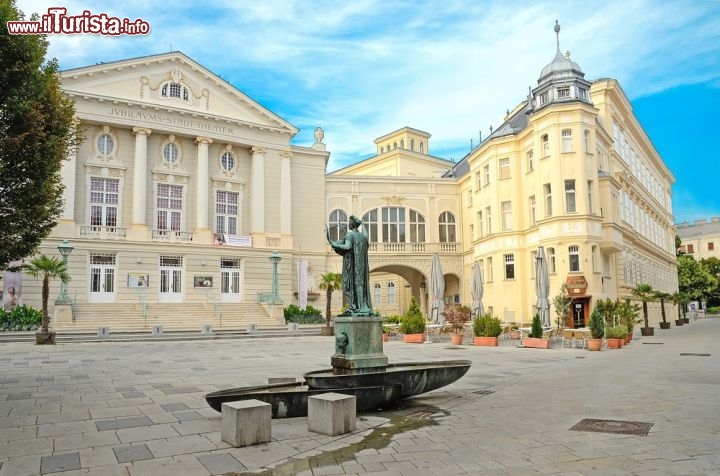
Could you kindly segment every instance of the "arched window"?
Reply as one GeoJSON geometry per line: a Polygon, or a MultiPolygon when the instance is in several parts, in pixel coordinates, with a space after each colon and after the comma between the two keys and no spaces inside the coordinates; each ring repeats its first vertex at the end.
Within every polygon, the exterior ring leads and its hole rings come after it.
{"type": "Polygon", "coordinates": [[[400,148],[403,149],[405,148],[405,145],[404,140],[401,140],[400,143],[400,148]]]}
{"type": "Polygon", "coordinates": [[[415,140],[413,139],[411,139],[410,144],[410,150],[413,151],[415,150],[415,140]]]}
{"type": "Polygon", "coordinates": [[[367,212],[362,218],[363,222],[363,226],[368,234],[368,238],[369,242],[373,243],[377,243],[379,241],[378,232],[378,212],[376,208],[367,212]]]}
{"type": "Polygon", "coordinates": [[[420,153],[424,153],[424,143],[422,142],[420,142],[419,147],[419,151],[420,153]]]}
{"type": "Polygon", "coordinates": [[[410,242],[415,243],[425,243],[425,220],[422,214],[414,210],[410,210],[409,214],[410,222],[410,242]]]}
{"type": "Polygon", "coordinates": [[[397,142],[394,142],[393,145],[393,149],[397,149],[397,142]]]}
{"type": "Polygon", "coordinates": [[[387,286],[387,304],[390,305],[395,305],[396,303],[396,288],[394,283],[393,282],[389,282],[387,286]]]}
{"type": "Polygon", "coordinates": [[[450,242],[452,243],[457,241],[456,238],[455,219],[454,215],[450,212],[447,211],[442,213],[439,217],[439,236],[440,242],[450,242]]]}
{"type": "Polygon", "coordinates": [[[382,304],[382,288],[380,284],[379,283],[375,283],[374,287],[373,300],[373,304],[374,306],[378,306],[382,304]]]}
{"type": "Polygon", "coordinates": [[[383,242],[402,243],[406,242],[405,234],[406,220],[405,214],[406,209],[402,207],[382,207],[382,224],[383,242]]]}
{"type": "Polygon", "coordinates": [[[331,240],[336,241],[340,240],[345,236],[347,225],[347,221],[348,219],[346,214],[343,210],[339,209],[335,209],[330,213],[328,223],[328,232],[331,240]]]}

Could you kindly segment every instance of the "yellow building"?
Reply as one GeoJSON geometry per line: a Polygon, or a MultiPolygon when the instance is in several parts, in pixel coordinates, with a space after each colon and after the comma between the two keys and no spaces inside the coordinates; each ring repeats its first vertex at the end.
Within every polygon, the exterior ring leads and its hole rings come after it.
{"type": "Polygon", "coordinates": [[[684,222],[677,225],[677,234],[681,240],[680,251],[692,256],[697,260],[706,259],[711,257],[720,258],[720,218],[716,217],[709,220],[697,220],[692,223],[684,222]]]}
{"type": "MultiPolygon", "coordinates": [[[[370,262],[374,304],[384,315],[405,312],[414,296],[426,314],[436,319],[428,287],[432,256],[439,255],[445,280],[444,301],[470,304],[471,268],[478,261],[484,275],[484,308],[507,321],[529,321],[535,311],[534,257],[539,245],[546,250],[553,298],[565,282],[573,299],[571,325],[584,327],[595,300],[629,296],[631,288],[644,282],[669,293],[677,289],[671,192],[673,177],[632,112],[632,105],[615,79],[586,80],[579,66],[558,49],[554,59],[541,72],[536,86],[491,135],[457,163],[430,155],[430,134],[407,126],[376,139],[376,156],[328,174],[322,129],[315,130],[315,143],[306,147],[290,144],[297,129],[182,53],[175,52],[96,65],[62,72],[63,89],[74,100],[86,141],[63,167],[65,209],[58,225],[39,251],[53,255],[63,239],[75,247],[69,257],[71,306],[56,306],[56,328],[145,327],[151,323],[199,328],[200,323],[228,326],[249,322],[280,323],[278,309],[265,300],[272,287],[272,251],[279,252],[278,294],[284,305],[298,302],[295,294],[302,288],[317,290],[322,273],[341,270],[341,260],[325,243],[325,228],[337,239],[351,213],[363,218],[371,238],[370,262]]],[[[39,305],[39,283],[24,278],[22,302],[39,305]]],[[[333,310],[339,312],[342,302],[336,292],[333,310]]],[[[324,294],[312,305],[324,309],[324,294]]]]}

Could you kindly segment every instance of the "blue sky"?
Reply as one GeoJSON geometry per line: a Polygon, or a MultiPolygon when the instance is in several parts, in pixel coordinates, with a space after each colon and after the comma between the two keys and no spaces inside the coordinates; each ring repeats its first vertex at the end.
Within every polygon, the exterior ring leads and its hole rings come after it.
{"type": "Polygon", "coordinates": [[[374,155],[373,139],[406,125],[431,133],[430,154],[456,161],[464,156],[481,131],[484,137],[501,122],[506,110],[514,108],[536,84],[541,69],[555,57],[555,18],[561,23],[560,45],[584,71],[588,80],[611,76],[619,81],[634,106],[637,117],[676,178],[672,199],[676,223],[720,216],[720,193],[716,192],[720,166],[716,118],[720,110],[720,0],[649,0],[523,1],[431,0],[425,1],[363,0],[210,1],[178,0],[160,5],[144,0],[126,0],[122,2],[83,1],[17,0],[18,7],[26,13],[45,13],[49,7],[65,6],[70,14],[80,15],[83,10],[150,22],[151,32],[148,36],[104,37],[93,35],[51,35],[49,56],[57,57],[63,69],[176,50],[182,51],[300,129],[293,143],[310,146],[315,126],[325,128],[325,141],[332,154],[329,171],[374,155]]]}

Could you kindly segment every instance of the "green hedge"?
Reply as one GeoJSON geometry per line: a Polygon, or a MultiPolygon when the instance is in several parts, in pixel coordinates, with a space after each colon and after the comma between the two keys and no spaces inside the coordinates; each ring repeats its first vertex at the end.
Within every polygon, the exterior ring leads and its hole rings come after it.
{"type": "Polygon", "coordinates": [[[27,331],[36,330],[41,325],[42,317],[42,312],[25,305],[17,307],[11,311],[7,311],[0,309],[0,329],[3,331],[27,331]]]}
{"type": "Polygon", "coordinates": [[[286,324],[287,323],[309,324],[324,323],[325,321],[320,310],[308,305],[303,311],[298,305],[291,304],[283,309],[286,324]]]}

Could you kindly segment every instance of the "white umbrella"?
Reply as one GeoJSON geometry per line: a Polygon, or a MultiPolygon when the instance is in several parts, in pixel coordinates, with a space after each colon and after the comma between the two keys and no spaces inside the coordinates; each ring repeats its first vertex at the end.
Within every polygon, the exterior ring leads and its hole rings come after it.
{"type": "Polygon", "coordinates": [[[535,280],[537,300],[537,309],[541,322],[543,326],[550,326],[549,303],[549,279],[546,258],[543,245],[538,248],[536,259],[536,273],[535,280]]]}
{"type": "Polygon", "coordinates": [[[484,307],[482,302],[483,292],[483,284],[481,272],[479,264],[476,260],[473,264],[472,283],[471,293],[473,302],[473,312],[477,310],[477,316],[484,314],[484,307]]]}
{"type": "Polygon", "coordinates": [[[444,299],[443,299],[445,287],[444,277],[440,262],[439,256],[434,253],[432,261],[430,278],[431,300],[432,305],[430,317],[437,323],[445,322],[442,314],[444,311],[444,299]]]}

